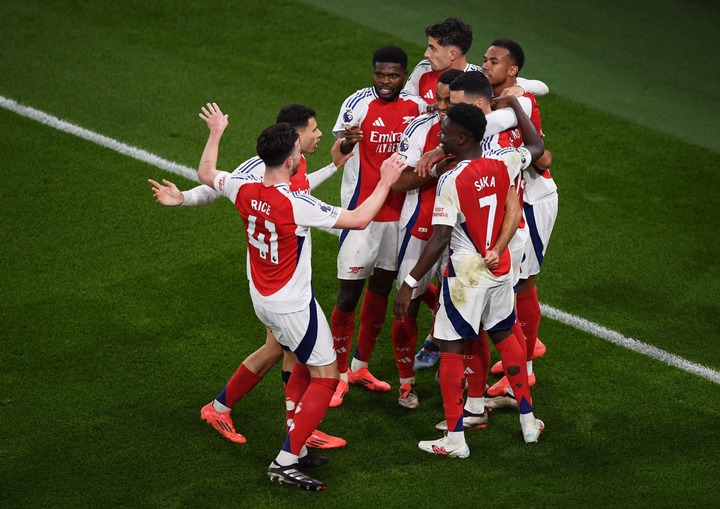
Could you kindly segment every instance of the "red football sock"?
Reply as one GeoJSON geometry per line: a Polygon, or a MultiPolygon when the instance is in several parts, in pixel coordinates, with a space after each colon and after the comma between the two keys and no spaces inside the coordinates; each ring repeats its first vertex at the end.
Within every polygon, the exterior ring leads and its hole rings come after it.
{"type": "Polygon", "coordinates": [[[477,340],[467,340],[466,345],[464,358],[465,374],[468,386],[468,397],[478,398],[483,397],[488,378],[490,363],[490,352],[487,337],[484,331],[481,331],[477,340]]]}
{"type": "Polygon", "coordinates": [[[336,353],[339,373],[343,373],[347,372],[351,345],[355,329],[355,311],[347,312],[340,311],[337,307],[333,309],[331,317],[331,330],[336,353]]]}
{"type": "Polygon", "coordinates": [[[541,316],[541,312],[537,292],[537,287],[533,286],[531,289],[517,294],[517,316],[525,335],[527,343],[527,360],[531,360],[536,344],[541,316]]]}
{"type": "Polygon", "coordinates": [[[360,312],[360,323],[355,357],[359,360],[368,363],[384,324],[387,311],[388,297],[376,294],[366,289],[360,312]]]}
{"type": "Polygon", "coordinates": [[[434,312],[436,308],[439,295],[438,290],[431,282],[427,288],[425,292],[421,295],[421,299],[423,303],[427,305],[430,310],[434,312]]]}
{"type": "Polygon", "coordinates": [[[396,363],[400,378],[410,378],[414,376],[413,363],[414,365],[414,353],[417,346],[417,319],[414,317],[405,316],[403,323],[393,318],[392,327],[392,338],[394,349],[396,363]]]}
{"type": "Polygon", "coordinates": [[[303,446],[314,430],[319,426],[325,415],[331,400],[339,381],[334,378],[312,378],[298,405],[296,415],[293,422],[294,424],[288,434],[288,438],[286,442],[292,454],[299,455],[303,446]]]}
{"type": "Polygon", "coordinates": [[[523,351],[526,359],[527,357],[527,342],[523,330],[518,320],[512,327],[512,332],[518,340],[518,343],[523,351]]]}
{"type": "Polygon", "coordinates": [[[528,380],[526,361],[516,336],[512,335],[504,339],[495,345],[500,354],[504,370],[519,406],[519,412],[522,414],[528,413],[532,411],[532,402],[528,380]]]}
{"type": "Polygon", "coordinates": [[[293,419],[298,405],[311,382],[310,373],[306,365],[298,363],[295,366],[285,389],[286,415],[286,426],[288,426],[293,419]]]}
{"type": "Polygon", "coordinates": [[[463,431],[463,424],[462,420],[464,399],[463,401],[463,355],[445,352],[441,352],[439,372],[440,380],[440,385],[448,431],[463,431]]]}
{"type": "Polygon", "coordinates": [[[218,397],[216,398],[220,403],[232,409],[236,403],[246,394],[252,390],[262,378],[250,370],[243,364],[241,364],[218,397]]]}

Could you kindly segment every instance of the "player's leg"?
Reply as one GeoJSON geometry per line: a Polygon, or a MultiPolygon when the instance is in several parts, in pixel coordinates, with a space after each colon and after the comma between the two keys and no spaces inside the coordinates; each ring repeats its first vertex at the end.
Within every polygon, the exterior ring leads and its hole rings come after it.
{"type": "MultiPolygon", "coordinates": [[[[419,405],[419,399],[416,388],[413,354],[417,346],[417,318],[421,301],[425,301],[425,296],[432,286],[433,300],[432,309],[435,309],[436,290],[432,283],[437,265],[417,281],[417,286],[413,291],[412,299],[405,318],[401,323],[393,317],[392,330],[392,337],[400,385],[398,403],[404,407],[414,409],[419,405]]],[[[401,234],[402,240],[398,255],[398,271],[395,284],[398,289],[418,260],[427,242],[410,234],[407,230],[403,230],[401,234]]]]}
{"type": "Polygon", "coordinates": [[[336,303],[331,316],[331,328],[340,376],[340,380],[334,396],[331,403],[331,407],[337,407],[343,402],[348,389],[348,374],[350,351],[355,329],[355,310],[363,290],[364,280],[348,280],[340,279],[336,303]]]}
{"type": "Polygon", "coordinates": [[[526,246],[526,255],[523,261],[522,272],[525,279],[521,281],[518,296],[518,321],[522,324],[528,343],[528,356],[529,368],[532,373],[532,360],[545,354],[545,345],[538,340],[538,335],[541,313],[535,277],[540,272],[557,216],[558,210],[558,197],[556,192],[547,199],[532,204],[524,203],[523,212],[528,228],[530,238],[526,246]]]}
{"type": "Polygon", "coordinates": [[[416,381],[413,366],[413,355],[417,342],[417,315],[421,300],[417,298],[412,300],[409,305],[406,318],[401,322],[393,317],[392,326],[392,339],[397,369],[398,369],[400,387],[398,401],[400,405],[413,410],[419,406],[419,400],[416,388],[416,381]]]}
{"type": "MultiPolygon", "coordinates": [[[[505,373],[509,380],[511,389],[517,404],[523,436],[526,443],[536,443],[544,427],[544,423],[534,417],[532,402],[525,363],[525,357],[517,339],[509,328],[501,331],[487,331],[490,337],[501,356],[505,373]]],[[[509,396],[499,396],[499,398],[509,396]]]]}
{"type": "MultiPolygon", "coordinates": [[[[525,257],[526,247],[529,242],[529,233],[527,225],[523,222],[521,227],[519,227],[513,236],[508,246],[512,261],[512,284],[515,291],[518,289],[522,271],[522,262],[525,257]]],[[[509,382],[507,376],[503,376],[498,382],[494,384],[488,389],[487,394],[492,397],[501,395],[507,392],[509,386],[509,382]]],[[[517,320],[512,326],[512,331],[524,352],[527,347],[525,335],[519,322],[517,320]]],[[[517,305],[515,309],[517,314],[517,305]]]]}
{"type": "Polygon", "coordinates": [[[368,280],[368,285],[361,306],[357,345],[350,365],[349,380],[351,384],[359,384],[373,391],[388,392],[392,387],[387,382],[377,379],[369,370],[369,361],[385,322],[389,297],[392,287],[397,275],[396,271],[390,271],[380,268],[376,268],[368,280]]]}
{"type": "Polygon", "coordinates": [[[481,428],[487,426],[487,413],[485,409],[485,392],[487,385],[490,363],[490,351],[486,334],[481,330],[476,341],[466,341],[466,347],[464,358],[465,375],[467,382],[467,396],[463,411],[463,422],[465,429],[481,428]]]}
{"type": "MultiPolygon", "coordinates": [[[[286,418],[286,431],[293,419],[296,408],[296,404],[304,393],[310,381],[309,376],[305,377],[305,372],[296,372],[295,367],[297,363],[295,355],[290,352],[285,352],[285,356],[283,360],[283,369],[284,373],[288,373],[287,383],[284,384],[285,396],[286,418]]],[[[346,441],[342,438],[330,435],[315,428],[306,442],[306,446],[316,448],[325,449],[338,448],[346,445],[346,441]]]]}
{"type": "Polygon", "coordinates": [[[528,373],[530,377],[533,373],[532,360],[543,356],[545,352],[545,346],[538,340],[538,333],[541,316],[541,312],[538,298],[537,289],[534,275],[529,275],[527,278],[520,281],[519,288],[517,295],[517,304],[518,322],[522,328],[527,342],[527,351],[528,373]]]}
{"type": "Polygon", "coordinates": [[[464,367],[465,338],[472,340],[476,339],[482,300],[482,290],[475,287],[463,286],[458,277],[445,277],[442,282],[440,301],[435,319],[434,336],[439,339],[441,355],[439,371],[439,376],[447,434],[439,440],[422,441],[418,445],[421,450],[451,457],[468,457],[470,452],[465,440],[463,419],[464,367]],[[453,295],[462,296],[462,299],[453,300],[453,295]]]}
{"type": "Polygon", "coordinates": [[[317,427],[324,417],[339,380],[339,376],[330,328],[319,305],[313,298],[308,310],[275,317],[276,326],[282,331],[277,339],[287,346],[298,359],[290,381],[297,376],[306,386],[304,393],[289,395],[286,401],[288,406],[295,409],[284,445],[267,471],[272,480],[297,484],[303,488],[317,490],[326,488],[323,483],[304,474],[300,469],[325,464],[328,459],[308,454],[306,441],[317,427]]]}
{"type": "MultiPolygon", "coordinates": [[[[466,340],[463,355],[464,374],[467,388],[467,395],[462,411],[463,429],[466,430],[486,428],[488,421],[488,413],[485,408],[485,392],[487,385],[488,374],[490,359],[490,352],[486,334],[482,330],[476,340],[466,340]]],[[[443,431],[448,431],[447,421],[443,420],[436,424],[436,429],[443,431]]]]}
{"type": "Polygon", "coordinates": [[[331,402],[331,407],[339,406],[343,401],[348,390],[349,376],[348,371],[351,346],[355,328],[356,309],[362,293],[365,281],[372,273],[374,264],[380,244],[378,239],[373,239],[374,223],[371,222],[365,230],[345,230],[341,236],[337,262],[337,275],[339,282],[339,288],[335,306],[331,316],[331,327],[333,340],[337,358],[340,381],[331,402]]]}
{"type": "MultiPolygon", "coordinates": [[[[438,361],[440,357],[439,343],[430,332],[427,336],[422,346],[415,355],[414,368],[416,370],[427,369],[433,367],[438,361]]],[[[442,258],[435,273],[441,283],[448,259],[448,254],[444,253],[442,258]]],[[[436,288],[437,296],[436,305],[434,309],[434,313],[439,301],[441,290],[441,284],[436,288]]]]}
{"type": "Polygon", "coordinates": [[[235,430],[230,414],[231,410],[240,399],[254,388],[270,369],[279,362],[283,355],[283,350],[270,330],[266,329],[266,343],[246,358],[233,375],[216,399],[204,406],[201,411],[201,418],[205,420],[230,441],[237,443],[245,443],[246,439],[235,430]]]}
{"type": "Polygon", "coordinates": [[[465,458],[469,456],[469,449],[465,441],[463,421],[463,394],[464,390],[463,361],[464,344],[463,340],[458,339],[451,341],[440,340],[441,361],[439,369],[440,385],[442,395],[446,434],[443,438],[436,440],[420,441],[417,446],[422,450],[436,454],[452,457],[465,458]]]}
{"type": "Polygon", "coordinates": [[[374,377],[370,372],[368,367],[369,361],[385,322],[389,296],[397,276],[398,260],[398,253],[399,221],[392,222],[372,222],[372,237],[364,239],[371,243],[374,256],[372,260],[373,272],[368,281],[368,286],[361,307],[357,346],[351,364],[349,378],[351,383],[359,383],[371,390],[382,392],[390,391],[390,385],[374,377]]]}

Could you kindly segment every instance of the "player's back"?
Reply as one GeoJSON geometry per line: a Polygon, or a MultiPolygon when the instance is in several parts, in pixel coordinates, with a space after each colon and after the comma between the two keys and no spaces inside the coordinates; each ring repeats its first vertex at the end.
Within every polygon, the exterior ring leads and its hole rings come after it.
{"type": "MultiPolygon", "coordinates": [[[[496,159],[479,158],[471,161],[462,161],[452,170],[441,177],[439,187],[452,186],[457,199],[458,217],[451,237],[450,248],[454,254],[477,253],[484,257],[489,249],[494,246],[499,236],[503,221],[505,204],[510,183],[507,166],[502,160],[496,159]]],[[[510,269],[510,257],[507,248],[503,253],[499,253],[501,259],[499,267],[491,272],[495,275],[507,274],[510,269]]]]}

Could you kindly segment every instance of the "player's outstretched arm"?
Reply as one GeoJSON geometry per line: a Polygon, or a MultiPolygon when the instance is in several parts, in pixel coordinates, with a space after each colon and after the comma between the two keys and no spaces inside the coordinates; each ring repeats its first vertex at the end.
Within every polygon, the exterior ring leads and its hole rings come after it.
{"type": "Polygon", "coordinates": [[[394,153],[383,162],[380,169],[380,180],[372,193],[363,203],[353,210],[342,209],[334,227],[338,229],[364,229],[372,220],[383,205],[392,185],[396,182],[402,172],[407,166],[400,154],[394,153]]]}
{"type": "Polygon", "coordinates": [[[404,192],[421,187],[424,184],[432,178],[430,175],[422,177],[415,173],[415,168],[411,167],[407,167],[401,174],[398,180],[392,185],[392,190],[396,192],[404,192]]]}
{"type": "Polygon", "coordinates": [[[523,95],[527,92],[531,93],[537,97],[541,97],[547,95],[549,92],[549,87],[543,82],[539,80],[534,80],[517,77],[515,85],[504,90],[501,95],[513,95],[517,97],[523,95]]]}
{"type": "Polygon", "coordinates": [[[228,115],[222,113],[222,112],[216,103],[209,103],[203,107],[199,115],[206,123],[210,131],[198,170],[198,179],[204,184],[213,187],[215,178],[219,172],[217,169],[217,164],[220,140],[228,123],[228,115]]]}

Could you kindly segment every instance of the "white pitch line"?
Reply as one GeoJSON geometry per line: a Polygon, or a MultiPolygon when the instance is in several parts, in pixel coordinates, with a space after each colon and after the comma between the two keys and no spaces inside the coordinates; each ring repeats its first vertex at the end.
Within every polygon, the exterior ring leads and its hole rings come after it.
{"type": "MultiPolygon", "coordinates": [[[[169,172],[197,182],[197,173],[195,169],[175,163],[143,150],[80,127],[38,110],[20,104],[13,100],[0,96],[0,106],[6,109],[64,132],[74,135],[169,172]]],[[[637,340],[628,337],[582,318],[570,314],[545,304],[541,304],[542,315],[620,346],[624,347],[711,381],[720,384],[720,372],[705,366],[691,362],[683,358],[637,340]]]]}
{"type": "Polygon", "coordinates": [[[190,168],[173,162],[141,149],[131,146],[95,132],[85,129],[33,108],[22,105],[13,100],[0,96],[0,106],[21,115],[62,131],[79,137],[154,166],[197,182],[197,170],[190,168]]]}
{"type": "Polygon", "coordinates": [[[545,304],[541,304],[542,315],[598,337],[616,345],[618,345],[694,374],[716,383],[720,384],[720,372],[705,366],[691,362],[683,358],[637,340],[628,337],[582,318],[578,317],[545,304]]]}

